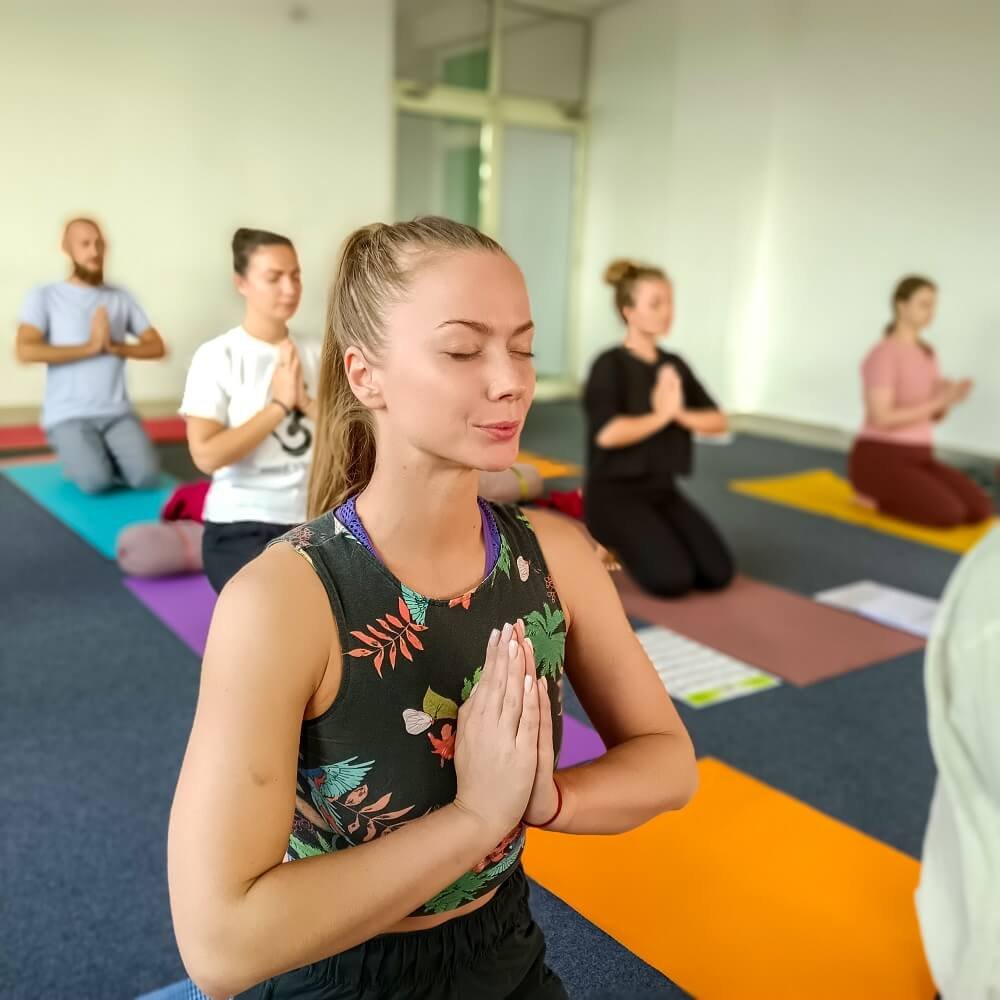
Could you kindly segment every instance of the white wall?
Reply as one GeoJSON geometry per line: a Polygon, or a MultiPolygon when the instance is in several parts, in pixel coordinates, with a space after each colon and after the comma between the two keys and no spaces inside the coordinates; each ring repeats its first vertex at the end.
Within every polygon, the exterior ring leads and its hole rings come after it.
{"type": "Polygon", "coordinates": [[[961,0],[944,8],[931,0],[829,3],[824,0],[635,0],[596,19],[591,94],[593,114],[585,247],[584,353],[590,356],[619,334],[599,273],[612,256],[631,255],[663,264],[677,280],[676,348],[689,355],[727,405],[734,409],[850,429],[862,418],[857,365],[888,319],[888,295],[904,272],[927,272],[942,285],[940,314],[931,334],[948,373],[976,375],[978,390],[939,430],[940,443],[1000,455],[1000,60],[1000,5],[961,0]]]}
{"type": "MultiPolygon", "coordinates": [[[[130,363],[129,382],[135,401],[179,399],[188,360],[198,344],[240,321],[242,301],[232,289],[229,241],[236,226],[251,225],[283,232],[295,241],[303,264],[305,297],[293,325],[300,332],[321,336],[325,290],[337,246],[352,227],[391,215],[391,0],[303,0],[304,20],[290,19],[287,5],[255,0],[137,4],[119,0],[93,0],[89,2],[5,0],[0,31],[0,128],[5,147],[0,204],[4,235],[0,243],[0,315],[11,340],[21,299],[30,285],[63,277],[67,267],[57,248],[62,222],[74,213],[93,214],[104,222],[110,245],[106,276],[133,289],[172,351],[166,363],[130,363]]],[[[41,400],[43,371],[16,365],[10,349],[0,352],[0,406],[29,406],[41,400]]]]}

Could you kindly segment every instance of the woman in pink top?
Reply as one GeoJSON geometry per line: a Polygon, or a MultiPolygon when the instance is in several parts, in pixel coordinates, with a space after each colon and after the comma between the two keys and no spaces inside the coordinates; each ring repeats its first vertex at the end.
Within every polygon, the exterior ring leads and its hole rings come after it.
{"type": "Polygon", "coordinates": [[[870,351],[862,366],[866,421],[852,449],[849,466],[850,479],[861,499],[885,513],[915,523],[942,528],[983,521],[993,515],[990,497],[961,472],[935,461],[932,448],[932,423],[943,418],[951,407],[965,400],[972,388],[971,379],[956,381],[942,378],[933,349],[921,339],[921,332],[933,321],[937,287],[927,278],[913,276],[903,279],[896,287],[892,300],[894,319],[885,330],[885,339],[870,351]]]}

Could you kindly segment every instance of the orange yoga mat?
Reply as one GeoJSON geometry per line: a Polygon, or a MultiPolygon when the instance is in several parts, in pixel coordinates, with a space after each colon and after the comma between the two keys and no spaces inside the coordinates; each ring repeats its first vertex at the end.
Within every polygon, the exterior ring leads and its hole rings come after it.
{"type": "Polygon", "coordinates": [[[625,572],[613,575],[627,614],[648,623],[660,625],[801,687],[924,648],[923,639],[799,595],[740,575],[726,590],[712,593],[693,593],[681,599],[667,600],[647,595],[625,572]]]}
{"type": "Polygon", "coordinates": [[[529,875],[700,1000],[931,1000],[935,992],[923,954],[913,900],[919,869],[917,861],[712,758],[699,761],[701,787],[692,803],[680,813],[661,816],[637,830],[615,837],[575,836],[529,830],[525,865],[529,875]]]}
{"type": "Polygon", "coordinates": [[[531,452],[521,452],[516,461],[533,465],[543,478],[557,478],[577,476],[582,473],[580,466],[555,459],[551,459],[531,452]]]}

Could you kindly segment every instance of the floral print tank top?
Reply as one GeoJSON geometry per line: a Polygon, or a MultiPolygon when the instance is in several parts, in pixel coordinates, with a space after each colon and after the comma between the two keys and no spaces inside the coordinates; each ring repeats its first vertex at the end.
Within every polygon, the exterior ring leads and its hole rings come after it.
{"type": "MultiPolygon", "coordinates": [[[[287,542],[308,559],[326,589],[338,627],[343,658],[342,686],[325,714],[303,722],[298,762],[296,807],[286,855],[287,861],[342,850],[377,839],[454,800],[457,781],[453,762],[457,711],[479,678],[490,631],[521,617],[535,649],[537,676],[548,683],[553,713],[553,735],[557,761],[562,742],[561,680],[566,636],[565,617],[532,527],[518,507],[489,504],[500,544],[491,570],[476,588],[451,600],[428,599],[400,582],[365,544],[333,511],[294,529],[271,544],[287,542]]],[[[501,885],[518,868],[524,844],[524,824],[518,824],[484,859],[416,911],[414,916],[444,913],[467,904],[501,885]]]]}

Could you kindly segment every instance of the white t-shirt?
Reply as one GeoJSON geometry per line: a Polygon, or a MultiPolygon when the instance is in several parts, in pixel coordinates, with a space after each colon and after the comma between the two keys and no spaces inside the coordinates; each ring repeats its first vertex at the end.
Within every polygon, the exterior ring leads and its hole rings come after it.
{"type": "MultiPolygon", "coordinates": [[[[257,448],[240,461],[215,471],[206,500],[203,520],[218,523],[245,521],[295,525],[306,521],[308,480],[315,429],[310,419],[302,419],[297,435],[290,432],[291,418],[287,418],[257,448]],[[300,454],[296,454],[308,440],[309,446],[300,454]]],[[[241,426],[260,412],[270,400],[270,386],[280,348],[254,337],[239,326],[199,346],[190,364],[180,413],[184,416],[211,419],[230,427],[241,426]]],[[[314,397],[318,382],[320,350],[318,343],[291,337],[298,353],[307,390],[314,397]]]]}

